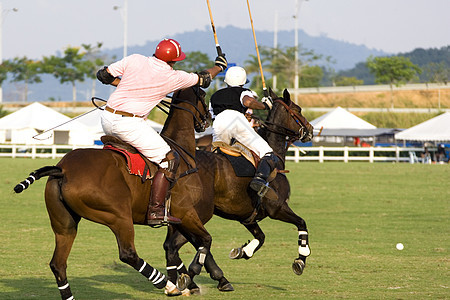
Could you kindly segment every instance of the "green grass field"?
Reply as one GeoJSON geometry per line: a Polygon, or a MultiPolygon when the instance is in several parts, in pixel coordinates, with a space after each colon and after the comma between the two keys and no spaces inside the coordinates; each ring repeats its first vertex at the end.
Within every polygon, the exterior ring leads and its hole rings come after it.
{"type": "MultiPolygon", "coordinates": [[[[291,264],[297,256],[297,230],[291,225],[268,219],[259,223],[266,234],[266,244],[249,260],[234,261],[228,258],[229,251],[247,241],[252,236],[238,223],[214,217],[207,226],[213,237],[213,255],[236,290],[230,293],[221,293],[216,288],[216,283],[204,272],[195,280],[202,287],[203,295],[190,297],[203,299],[450,299],[449,249],[450,243],[450,189],[450,165],[393,164],[389,163],[308,163],[287,163],[292,190],[290,205],[308,224],[312,252],[303,275],[297,276],[291,271],[291,264]],[[404,243],[405,249],[400,251],[395,248],[397,242],[404,243]]],[[[41,166],[55,164],[55,159],[17,159],[1,158],[0,163],[0,213],[0,299],[60,299],[53,275],[48,265],[53,252],[54,238],[49,222],[43,198],[44,180],[40,180],[24,193],[16,195],[11,191],[14,185],[25,178],[31,171],[41,166]]],[[[156,289],[132,268],[120,262],[114,236],[106,227],[84,220],[79,225],[79,233],[68,261],[68,276],[75,299],[166,299],[162,291],[156,289]]],[[[139,255],[164,273],[165,264],[162,244],[165,237],[165,229],[154,229],[136,226],[136,245],[139,255]]],[[[195,252],[192,246],[186,245],[181,251],[185,264],[190,264],[195,252]]]]}

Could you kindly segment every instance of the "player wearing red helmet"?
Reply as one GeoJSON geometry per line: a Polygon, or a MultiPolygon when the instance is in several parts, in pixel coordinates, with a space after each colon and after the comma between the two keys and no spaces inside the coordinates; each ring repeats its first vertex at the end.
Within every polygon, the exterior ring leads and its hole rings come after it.
{"type": "Polygon", "coordinates": [[[224,55],[217,56],[214,67],[197,73],[190,73],[173,69],[173,65],[178,61],[184,60],[186,56],[178,42],[172,39],[164,39],[157,45],[154,55],[149,57],[138,54],[134,54],[103,68],[97,72],[97,78],[104,84],[109,84],[117,87],[108,100],[101,118],[103,130],[106,134],[115,136],[135,147],[151,161],[159,164],[160,168],[154,176],[152,190],[147,219],[149,225],[173,224],[180,223],[179,219],[165,213],[165,201],[169,194],[169,189],[173,184],[179,161],[179,156],[152,127],[147,117],[152,109],[166,97],[166,95],[177,90],[197,85],[204,88],[208,87],[212,79],[220,72],[226,69],[227,63],[224,55]]]}

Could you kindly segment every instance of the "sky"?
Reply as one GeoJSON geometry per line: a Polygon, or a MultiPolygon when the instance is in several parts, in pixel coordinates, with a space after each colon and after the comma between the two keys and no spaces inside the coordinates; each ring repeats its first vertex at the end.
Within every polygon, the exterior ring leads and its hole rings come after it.
{"type": "MultiPolygon", "coordinates": [[[[214,48],[214,43],[207,3],[205,0],[77,0],[0,0],[2,8],[2,59],[25,56],[35,59],[55,54],[69,46],[75,47],[84,44],[94,45],[98,42],[103,42],[103,48],[109,49],[123,46],[124,13],[124,1],[128,3],[127,41],[129,46],[143,45],[148,41],[158,40],[179,33],[196,30],[211,30],[211,43],[214,48]]],[[[450,0],[248,0],[255,30],[294,30],[296,15],[298,28],[313,36],[323,36],[360,45],[390,53],[409,52],[416,48],[439,48],[450,44],[450,0]]],[[[220,27],[231,25],[241,28],[251,28],[251,24],[246,0],[209,0],[218,38],[220,44],[220,27]]],[[[221,45],[224,50],[227,45],[221,45]]]]}

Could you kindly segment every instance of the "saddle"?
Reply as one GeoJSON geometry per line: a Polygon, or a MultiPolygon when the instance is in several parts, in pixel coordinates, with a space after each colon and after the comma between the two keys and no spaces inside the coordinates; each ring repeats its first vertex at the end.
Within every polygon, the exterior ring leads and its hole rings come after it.
{"type": "Polygon", "coordinates": [[[127,161],[127,170],[131,175],[135,175],[141,177],[141,180],[144,184],[145,180],[152,179],[159,167],[157,164],[151,161],[143,155],[134,147],[116,137],[107,135],[101,137],[101,140],[104,145],[103,149],[115,151],[123,155],[127,161]]]}
{"type": "MultiPolygon", "coordinates": [[[[237,177],[254,177],[257,168],[260,161],[260,157],[254,152],[239,142],[235,141],[230,145],[223,142],[217,141],[212,143],[212,151],[223,155],[227,157],[233,167],[234,170],[237,177]]],[[[270,175],[268,179],[269,182],[275,178],[278,171],[277,169],[274,169],[270,175]]]]}

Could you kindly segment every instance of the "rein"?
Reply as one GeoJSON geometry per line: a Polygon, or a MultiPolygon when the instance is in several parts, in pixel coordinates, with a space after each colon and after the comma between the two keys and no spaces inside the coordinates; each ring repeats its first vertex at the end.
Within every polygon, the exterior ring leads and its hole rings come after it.
{"type": "Polygon", "coordinates": [[[269,121],[264,121],[260,120],[263,127],[270,132],[281,135],[285,135],[288,139],[287,138],[288,143],[286,149],[294,142],[300,139],[305,135],[304,131],[306,128],[305,121],[307,120],[302,116],[292,110],[291,107],[286,104],[280,99],[275,99],[274,102],[281,104],[285,108],[296,123],[300,126],[300,130],[296,131],[276,123],[269,121]]]}
{"type": "MultiPolygon", "coordinates": [[[[168,101],[163,100],[160,103],[167,108],[173,107],[179,109],[189,112],[193,117],[197,123],[203,128],[205,128],[206,124],[208,110],[206,109],[206,105],[204,101],[200,101],[206,113],[205,115],[202,114],[199,108],[195,105],[186,100],[172,97],[172,100],[176,100],[180,102],[187,103],[193,107],[198,113],[200,117],[197,117],[195,113],[190,110],[178,105],[168,101]]],[[[181,157],[188,167],[188,170],[179,175],[179,179],[187,175],[197,172],[198,168],[194,165],[190,164],[186,156],[189,156],[196,163],[195,156],[188,151],[171,138],[161,135],[161,136],[171,147],[176,148],[181,157]]],[[[198,92],[195,88],[194,91],[197,97],[197,102],[201,97],[198,92]]],[[[158,106],[161,110],[167,114],[170,113],[158,106]]]]}

